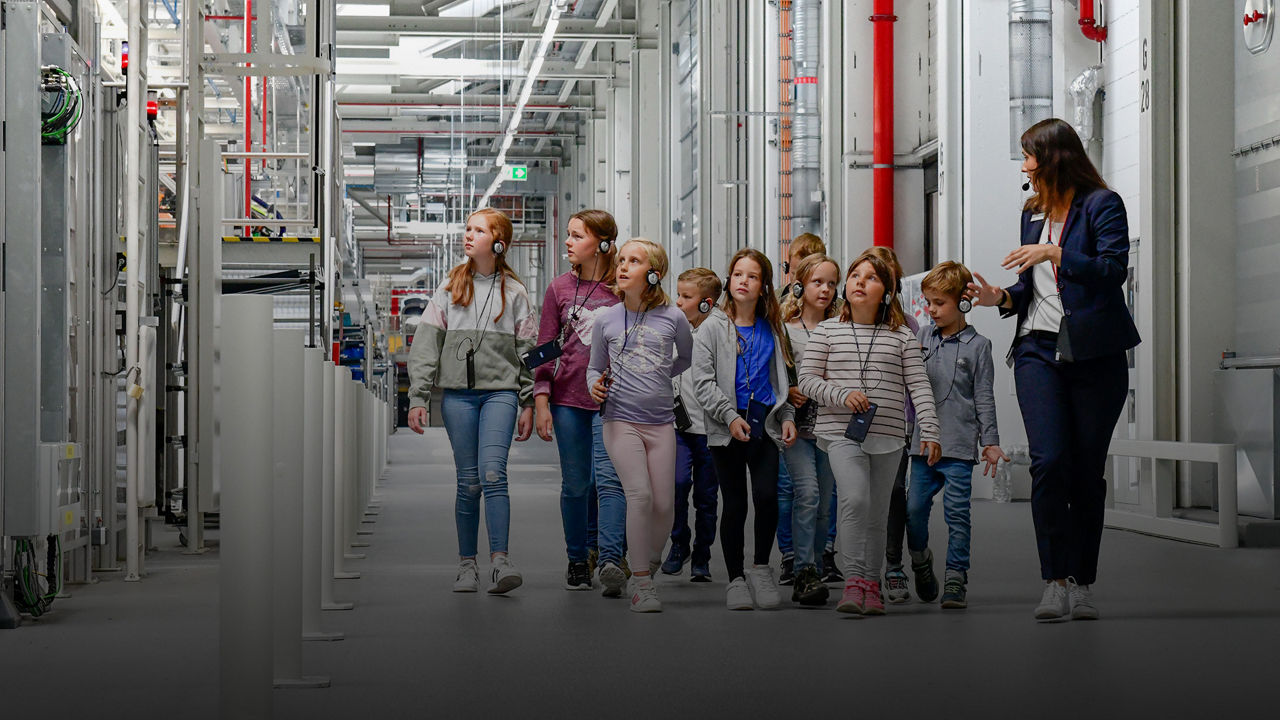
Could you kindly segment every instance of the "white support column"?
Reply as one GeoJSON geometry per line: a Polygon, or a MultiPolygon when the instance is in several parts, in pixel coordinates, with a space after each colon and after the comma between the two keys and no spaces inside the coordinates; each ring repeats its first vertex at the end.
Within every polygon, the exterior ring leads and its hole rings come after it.
{"type": "Polygon", "coordinates": [[[323,411],[322,494],[321,511],[322,517],[321,608],[327,611],[343,611],[353,609],[354,604],[350,602],[338,602],[334,596],[334,581],[338,576],[340,561],[337,554],[339,543],[337,525],[337,486],[336,477],[339,473],[340,449],[337,437],[338,425],[337,420],[339,407],[338,392],[343,374],[349,375],[349,371],[334,365],[326,358],[322,368],[323,392],[323,411]]]}
{"type": "Polygon", "coordinates": [[[943,258],[963,258],[964,262],[970,263],[972,258],[965,241],[964,202],[964,133],[965,117],[964,66],[966,55],[964,44],[967,3],[939,3],[937,25],[940,30],[937,42],[938,74],[938,187],[939,191],[938,224],[938,257],[943,258]]]}
{"type": "Polygon", "coordinates": [[[306,460],[304,436],[309,418],[297,416],[298,400],[303,399],[305,408],[308,389],[306,385],[305,331],[301,329],[274,330],[273,391],[273,471],[271,479],[274,507],[272,515],[273,539],[272,565],[274,618],[273,655],[274,686],[278,688],[326,688],[331,683],[327,677],[303,676],[301,652],[304,596],[303,587],[303,473],[306,460]]]}
{"type": "Polygon", "coordinates": [[[273,613],[273,484],[273,384],[272,297],[246,295],[225,297],[223,305],[235,321],[223,328],[221,355],[225,381],[221,389],[225,401],[223,466],[226,470],[221,501],[220,588],[219,614],[220,716],[225,720],[266,719],[272,717],[273,613]]]}
{"type": "Polygon", "coordinates": [[[352,411],[351,389],[353,385],[350,368],[335,366],[334,440],[334,471],[333,515],[334,521],[333,548],[333,579],[359,579],[360,573],[346,570],[349,516],[348,485],[352,482],[351,461],[355,448],[349,437],[350,420],[349,416],[352,411]]]}
{"type": "Polygon", "coordinates": [[[835,243],[843,237],[846,221],[844,195],[845,162],[842,130],[845,118],[844,77],[844,25],[846,18],[844,2],[829,2],[822,3],[822,56],[819,77],[821,97],[821,120],[823,143],[822,177],[821,186],[824,191],[823,216],[828,250],[835,253],[835,243]]]}
{"type": "MultiPolygon", "coordinates": [[[[1176,206],[1175,105],[1174,3],[1144,1],[1139,4],[1138,138],[1139,206],[1127,208],[1132,222],[1136,217],[1144,235],[1138,241],[1139,258],[1137,269],[1138,300],[1134,317],[1143,341],[1136,349],[1136,379],[1148,387],[1138,387],[1138,439],[1165,441],[1178,440],[1178,384],[1168,381],[1175,377],[1176,349],[1175,210],[1176,206]]],[[[1151,470],[1141,464],[1141,484],[1149,486],[1154,480],[1151,470]]]]}
{"type": "Polygon", "coordinates": [[[331,602],[332,564],[324,565],[327,555],[323,552],[325,535],[323,515],[324,507],[325,469],[332,461],[326,462],[326,456],[331,456],[332,444],[325,441],[324,431],[326,424],[325,407],[332,404],[326,402],[325,383],[326,368],[323,349],[307,349],[304,354],[303,424],[305,428],[302,451],[303,490],[302,505],[302,639],[312,641],[334,641],[343,639],[343,633],[325,631],[322,626],[321,613],[327,600],[331,602]]]}
{"type": "MultiPolygon", "coordinates": [[[[139,361],[139,319],[142,297],[146,290],[146,269],[141,239],[141,192],[143,183],[141,138],[142,128],[142,110],[145,105],[147,89],[146,83],[147,41],[146,21],[141,0],[130,0],[128,17],[131,63],[127,76],[126,146],[125,169],[125,235],[127,264],[125,285],[126,305],[125,319],[127,387],[130,381],[138,383],[143,393],[155,391],[141,384],[139,361]]],[[[153,460],[140,455],[139,427],[140,396],[129,393],[126,403],[126,582],[140,581],[142,558],[141,515],[139,509],[139,488],[142,465],[153,460]]]]}
{"type": "MultiPolygon", "coordinates": [[[[1216,283],[1213,292],[1204,292],[1202,278],[1232,278],[1236,270],[1236,240],[1235,163],[1231,153],[1235,138],[1235,57],[1232,51],[1239,21],[1233,3],[1208,3],[1180,0],[1177,9],[1177,137],[1174,145],[1177,149],[1177,331],[1178,439],[1183,442],[1212,442],[1215,438],[1214,374],[1223,351],[1236,345],[1236,283],[1216,283]]],[[[1205,506],[1213,502],[1213,475],[1204,468],[1183,464],[1178,495],[1182,504],[1205,506]]]]}

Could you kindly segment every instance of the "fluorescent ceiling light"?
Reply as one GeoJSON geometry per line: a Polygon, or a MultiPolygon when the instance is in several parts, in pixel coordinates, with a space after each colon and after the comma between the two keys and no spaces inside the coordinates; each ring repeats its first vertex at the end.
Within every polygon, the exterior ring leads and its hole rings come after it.
{"type": "Polygon", "coordinates": [[[337,15],[351,17],[386,17],[390,16],[390,4],[376,5],[378,4],[363,4],[337,3],[337,15]]]}
{"type": "Polygon", "coordinates": [[[508,4],[515,4],[509,1],[505,2],[501,0],[459,0],[461,1],[446,8],[439,10],[439,15],[443,17],[480,17],[484,16],[501,5],[508,4]]]}
{"type": "Polygon", "coordinates": [[[544,28],[516,104],[514,108],[499,152],[495,160],[495,167],[499,171],[477,207],[486,207],[489,199],[502,184],[506,168],[506,156],[511,147],[525,108],[544,63],[546,54],[557,29],[562,10],[560,0],[551,0],[551,8],[544,28]]]}

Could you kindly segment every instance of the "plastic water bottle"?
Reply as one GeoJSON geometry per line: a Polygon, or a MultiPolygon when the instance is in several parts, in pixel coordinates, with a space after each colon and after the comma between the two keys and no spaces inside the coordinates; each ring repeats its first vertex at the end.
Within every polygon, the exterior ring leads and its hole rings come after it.
{"type": "Polygon", "coordinates": [[[993,483],[993,487],[992,496],[994,501],[998,503],[1007,503],[1011,502],[1012,496],[1012,481],[1010,472],[1008,467],[1008,463],[1001,463],[997,469],[993,483]]]}

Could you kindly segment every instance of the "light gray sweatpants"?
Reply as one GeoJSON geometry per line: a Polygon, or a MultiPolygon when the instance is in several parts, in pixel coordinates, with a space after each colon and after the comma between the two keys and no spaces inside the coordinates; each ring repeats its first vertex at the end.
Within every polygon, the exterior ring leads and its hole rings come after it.
{"type": "Polygon", "coordinates": [[[901,446],[886,453],[868,454],[860,444],[844,438],[830,442],[827,450],[837,487],[839,523],[837,533],[837,543],[841,568],[847,580],[855,577],[880,583],[887,535],[887,518],[891,494],[902,454],[901,446]]]}

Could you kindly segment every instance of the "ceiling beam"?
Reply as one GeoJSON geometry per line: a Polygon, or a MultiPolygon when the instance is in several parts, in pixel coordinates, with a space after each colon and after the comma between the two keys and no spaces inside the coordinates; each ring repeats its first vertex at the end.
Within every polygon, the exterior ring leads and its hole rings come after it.
{"type": "MultiPolygon", "coordinates": [[[[500,38],[508,40],[541,38],[542,28],[535,25],[531,18],[501,20],[497,17],[457,18],[410,16],[384,16],[380,17],[340,16],[337,25],[339,45],[343,43],[343,36],[345,32],[385,33],[464,40],[468,39],[491,40],[500,38]]],[[[638,34],[639,23],[634,20],[612,20],[600,24],[598,20],[562,18],[556,33],[557,40],[594,40],[616,42],[628,42],[639,39],[657,40],[657,35],[645,36],[638,34]]]]}
{"type": "MultiPolygon", "coordinates": [[[[512,60],[504,62],[494,60],[433,58],[424,60],[411,69],[388,66],[375,60],[338,59],[337,80],[338,84],[385,85],[397,86],[406,81],[425,79],[442,80],[455,80],[465,77],[468,81],[505,80],[524,77],[528,70],[512,60]]],[[[538,79],[572,79],[607,80],[616,77],[615,64],[611,62],[590,62],[581,68],[576,67],[574,62],[550,61],[544,63],[538,79]]]]}
{"type": "MultiPolygon", "coordinates": [[[[459,94],[429,93],[364,93],[338,92],[337,97],[337,105],[381,105],[419,107],[439,107],[454,106],[463,107],[496,105],[497,95],[468,94],[464,96],[459,94]]],[[[594,109],[594,101],[590,95],[531,95],[526,108],[543,106],[547,107],[556,106],[561,109],[576,108],[594,109]]],[[[511,108],[510,104],[503,107],[511,108]]]]}

